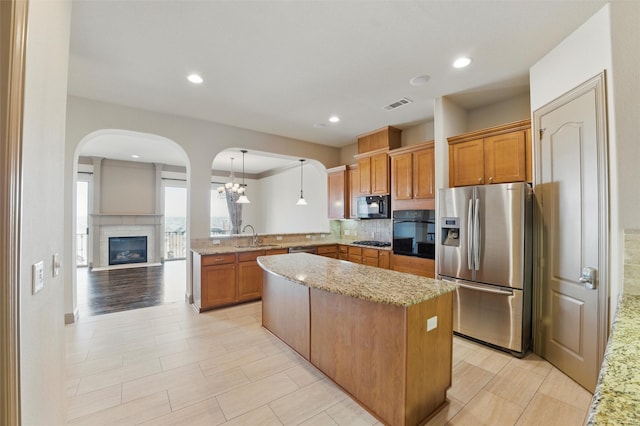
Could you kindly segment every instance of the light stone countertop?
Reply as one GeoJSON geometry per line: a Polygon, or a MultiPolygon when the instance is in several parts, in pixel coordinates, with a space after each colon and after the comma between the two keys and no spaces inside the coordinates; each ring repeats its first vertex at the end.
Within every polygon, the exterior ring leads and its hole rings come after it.
{"type": "Polygon", "coordinates": [[[456,285],[448,282],[390,270],[304,253],[288,254],[258,257],[258,263],[265,270],[296,283],[334,293],[369,301],[407,307],[455,290],[456,285]]]}
{"type": "Polygon", "coordinates": [[[244,252],[260,250],[269,250],[280,249],[292,247],[317,246],[333,245],[335,244],[350,245],[365,248],[370,248],[380,250],[391,251],[392,247],[381,247],[367,246],[354,244],[354,240],[344,240],[323,239],[319,240],[303,241],[281,243],[275,242],[269,242],[256,246],[252,246],[244,244],[234,245],[230,244],[220,245],[213,245],[202,248],[193,248],[190,250],[201,255],[211,255],[244,252]]]}
{"type": "Polygon", "coordinates": [[[620,300],[605,354],[597,386],[593,398],[591,408],[587,425],[640,425],[640,295],[634,295],[624,294],[620,300]]]}

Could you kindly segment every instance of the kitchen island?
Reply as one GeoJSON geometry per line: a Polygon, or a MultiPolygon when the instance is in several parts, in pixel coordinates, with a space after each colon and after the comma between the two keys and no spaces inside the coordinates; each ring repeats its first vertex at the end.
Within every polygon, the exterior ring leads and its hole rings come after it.
{"type": "Polygon", "coordinates": [[[425,421],[446,402],[446,391],[451,385],[452,361],[452,302],[455,285],[423,277],[303,253],[258,257],[258,263],[265,271],[263,283],[263,326],[290,346],[350,394],[358,402],[384,423],[394,425],[416,425],[425,421]]]}

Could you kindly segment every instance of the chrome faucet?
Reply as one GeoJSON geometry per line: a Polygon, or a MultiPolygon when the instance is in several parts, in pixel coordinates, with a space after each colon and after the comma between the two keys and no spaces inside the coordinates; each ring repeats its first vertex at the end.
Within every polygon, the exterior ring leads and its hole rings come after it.
{"type": "Polygon", "coordinates": [[[243,227],[245,228],[242,229],[242,233],[244,233],[246,229],[250,227],[252,231],[252,245],[257,245],[258,236],[255,230],[255,228],[251,225],[249,224],[243,227]]]}

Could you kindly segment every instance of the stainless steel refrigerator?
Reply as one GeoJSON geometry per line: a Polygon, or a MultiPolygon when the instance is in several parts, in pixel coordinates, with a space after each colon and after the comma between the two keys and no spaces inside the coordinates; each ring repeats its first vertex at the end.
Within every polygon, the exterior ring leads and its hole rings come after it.
{"type": "Polygon", "coordinates": [[[437,259],[439,278],[458,283],[454,305],[454,332],[503,348],[517,355],[522,355],[528,349],[531,338],[532,226],[532,191],[527,183],[509,183],[503,184],[475,186],[441,189],[439,193],[439,216],[440,236],[437,259]]]}

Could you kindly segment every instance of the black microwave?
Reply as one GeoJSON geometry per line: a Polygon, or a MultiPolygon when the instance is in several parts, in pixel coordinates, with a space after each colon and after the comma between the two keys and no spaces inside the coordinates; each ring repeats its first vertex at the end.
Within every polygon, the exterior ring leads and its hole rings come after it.
{"type": "Polygon", "coordinates": [[[380,196],[363,196],[357,197],[357,217],[361,219],[383,219],[391,217],[390,195],[384,195],[380,196]]]}

